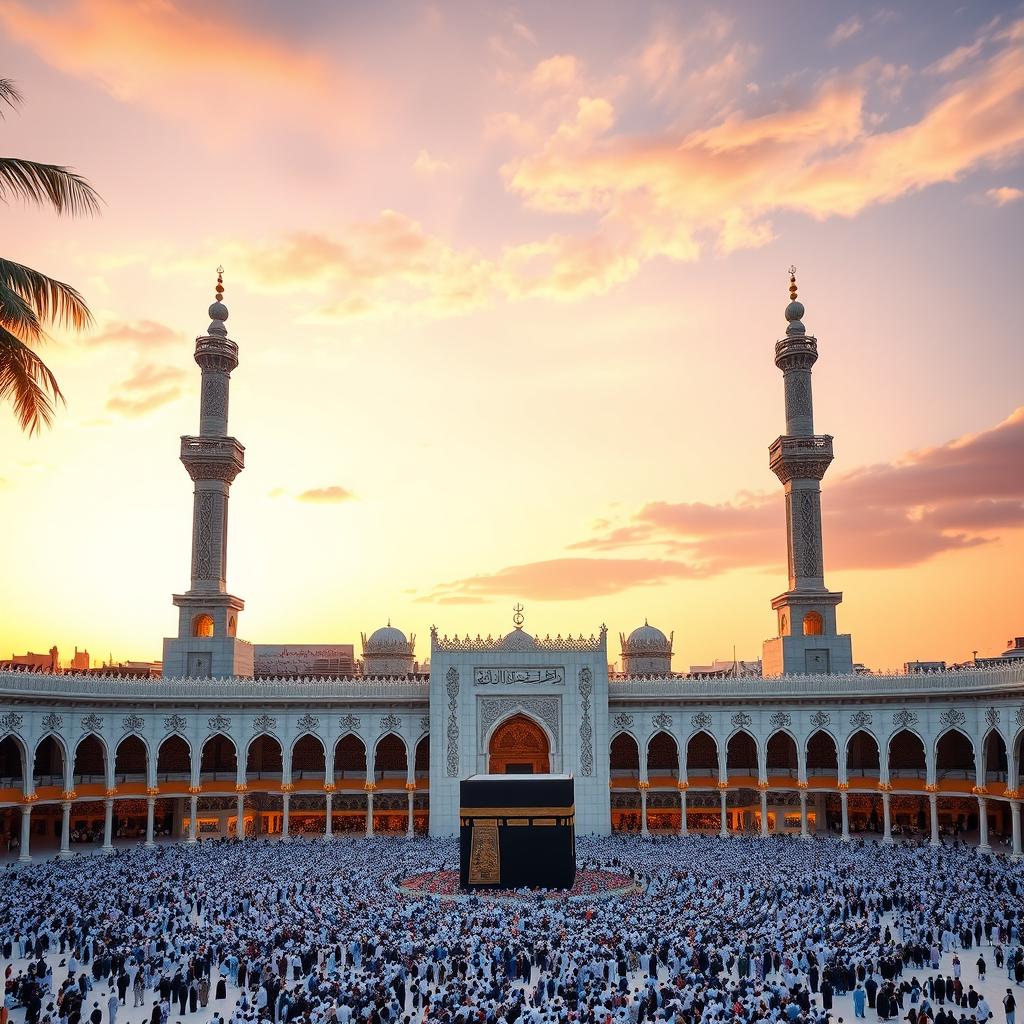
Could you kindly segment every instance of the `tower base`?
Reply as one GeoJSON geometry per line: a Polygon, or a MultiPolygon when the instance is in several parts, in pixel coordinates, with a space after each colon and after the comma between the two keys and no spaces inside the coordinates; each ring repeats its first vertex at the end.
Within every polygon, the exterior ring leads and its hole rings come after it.
{"type": "Polygon", "coordinates": [[[165,638],[163,644],[163,665],[162,674],[164,678],[201,678],[254,677],[254,648],[252,644],[234,637],[202,637],[165,638]]]}
{"type": "Polygon", "coordinates": [[[762,674],[766,677],[797,674],[853,674],[852,644],[851,635],[847,634],[829,636],[797,634],[777,637],[764,641],[762,651],[762,674]]]}

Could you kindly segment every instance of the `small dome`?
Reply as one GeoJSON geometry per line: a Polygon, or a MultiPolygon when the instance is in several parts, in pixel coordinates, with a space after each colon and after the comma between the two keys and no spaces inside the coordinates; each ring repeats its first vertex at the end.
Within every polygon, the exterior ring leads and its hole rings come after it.
{"type": "Polygon", "coordinates": [[[805,306],[800,302],[795,300],[790,302],[785,311],[785,317],[787,321],[791,322],[801,320],[805,311],[805,306]]]}
{"type": "Polygon", "coordinates": [[[390,624],[376,629],[368,638],[366,646],[371,649],[394,649],[400,646],[407,646],[407,639],[404,633],[390,624]]]}
{"type": "Polygon", "coordinates": [[[208,314],[212,320],[222,322],[227,320],[229,315],[228,309],[224,303],[220,301],[216,301],[209,306],[208,314]]]}
{"type": "Polygon", "coordinates": [[[650,625],[645,621],[644,625],[636,628],[628,636],[627,643],[631,648],[652,649],[665,648],[669,647],[669,641],[665,634],[659,629],[650,625]]]}

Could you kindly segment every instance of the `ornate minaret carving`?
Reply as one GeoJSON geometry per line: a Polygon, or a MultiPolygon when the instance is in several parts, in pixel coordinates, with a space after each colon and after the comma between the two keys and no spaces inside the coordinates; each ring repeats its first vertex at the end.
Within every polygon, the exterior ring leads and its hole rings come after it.
{"type": "Polygon", "coordinates": [[[180,609],[178,637],[164,641],[164,675],[252,675],[252,647],[236,639],[238,616],[245,603],[226,592],[226,569],[229,487],[244,465],[244,447],[227,433],[230,375],[238,364],[238,346],[227,335],[228,309],[224,303],[223,268],[219,268],[214,303],[208,308],[211,321],[206,334],[195,339],[195,360],[202,372],[199,435],[181,437],[181,460],[194,483],[191,576],[191,587],[185,594],[175,595],[172,602],[180,609]]]}
{"type": "Polygon", "coordinates": [[[769,448],[770,467],[784,486],[785,496],[789,590],[771,602],[778,616],[778,637],[764,643],[764,671],[766,675],[797,672],[852,672],[851,637],[837,635],[835,610],[843,594],[825,589],[820,483],[833,459],[833,437],[814,433],[812,386],[812,369],[818,357],[816,338],[807,334],[802,319],[806,308],[798,300],[794,266],[790,268],[790,301],[784,314],[788,323],[786,337],[775,344],[775,362],[784,377],[786,433],[775,440],[769,448]]]}

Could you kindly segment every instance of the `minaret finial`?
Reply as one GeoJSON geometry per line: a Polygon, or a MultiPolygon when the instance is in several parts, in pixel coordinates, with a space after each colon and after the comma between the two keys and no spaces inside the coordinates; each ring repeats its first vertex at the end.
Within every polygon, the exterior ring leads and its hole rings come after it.
{"type": "Polygon", "coordinates": [[[792,264],[788,269],[790,281],[789,286],[789,293],[790,301],[785,311],[785,317],[790,325],[787,329],[787,335],[802,335],[806,332],[802,321],[802,317],[805,311],[803,304],[797,298],[796,267],[792,264]]]}
{"type": "Polygon", "coordinates": [[[207,313],[211,318],[211,323],[208,329],[208,333],[227,337],[227,332],[224,323],[228,318],[228,310],[223,301],[224,288],[223,281],[223,266],[219,265],[217,269],[217,282],[215,288],[215,298],[207,313]]]}

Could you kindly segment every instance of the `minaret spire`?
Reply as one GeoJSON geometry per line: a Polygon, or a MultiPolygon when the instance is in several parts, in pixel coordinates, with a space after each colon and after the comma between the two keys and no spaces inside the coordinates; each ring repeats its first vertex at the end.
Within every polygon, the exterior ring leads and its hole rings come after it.
{"type": "Polygon", "coordinates": [[[850,635],[837,635],[835,610],[843,594],[826,590],[824,579],[820,483],[833,459],[833,437],[814,433],[812,369],[818,358],[816,337],[807,334],[803,319],[806,307],[799,300],[795,266],[789,267],[789,303],[785,310],[786,336],[775,345],[775,364],[783,372],[786,433],[775,440],[769,448],[770,467],[783,485],[785,493],[789,590],[771,601],[778,617],[778,636],[764,643],[763,659],[765,675],[811,672],[852,672],[852,653],[850,635]]]}
{"type": "Polygon", "coordinates": [[[198,435],[181,437],[181,460],[195,485],[192,532],[191,584],[187,593],[173,596],[173,603],[180,609],[178,637],[164,640],[164,676],[231,675],[253,675],[252,646],[237,640],[237,618],[245,603],[227,592],[226,575],[228,500],[231,483],[244,467],[244,447],[228,431],[230,373],[238,366],[238,345],[228,337],[226,325],[229,313],[224,301],[223,267],[218,266],[214,300],[207,311],[211,321],[205,334],[196,338],[194,358],[201,370],[200,422],[198,435]]]}

